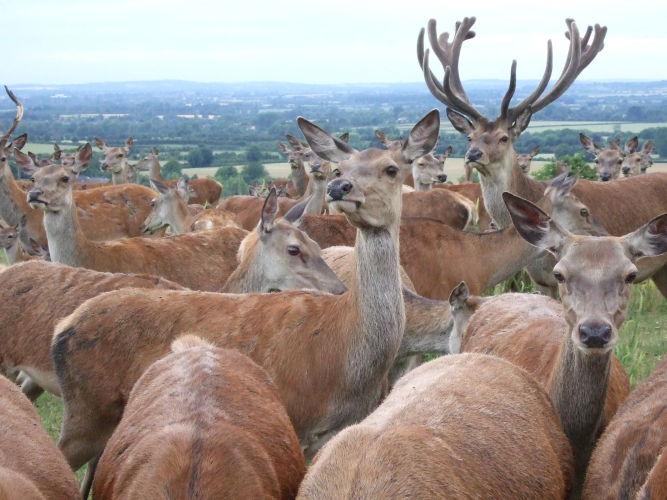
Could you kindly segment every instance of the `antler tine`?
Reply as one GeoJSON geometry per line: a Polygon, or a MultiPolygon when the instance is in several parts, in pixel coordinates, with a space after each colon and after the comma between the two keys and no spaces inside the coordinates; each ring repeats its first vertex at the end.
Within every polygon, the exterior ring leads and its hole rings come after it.
{"type": "Polygon", "coordinates": [[[589,65],[596,56],[604,47],[604,41],[607,31],[607,27],[602,27],[597,23],[594,28],[595,34],[590,46],[587,47],[587,43],[592,29],[589,25],[586,35],[582,41],[582,53],[580,66],[578,74],[589,65]]]}
{"type": "Polygon", "coordinates": [[[23,105],[17,98],[13,92],[6,86],[4,87],[9,98],[13,101],[17,108],[16,116],[10,128],[6,133],[0,140],[0,147],[4,147],[9,140],[12,134],[15,130],[22,119],[24,110],[23,105]]]}
{"type": "Polygon", "coordinates": [[[560,77],[548,93],[537,99],[531,106],[534,114],[542,109],[562,95],[570,86],[583,68],[580,68],[582,50],[581,49],[581,40],[578,29],[575,22],[570,18],[565,21],[568,25],[569,31],[570,46],[566,63],[560,77]]]}
{"type": "Polygon", "coordinates": [[[508,115],[514,119],[526,109],[540,96],[547,86],[551,77],[553,66],[553,49],[551,40],[549,40],[547,44],[547,60],[545,70],[541,79],[534,91],[516,106],[508,110],[508,115]]]}
{"type": "Polygon", "coordinates": [[[462,85],[459,74],[459,60],[461,48],[464,41],[474,37],[476,33],[469,31],[476,21],[476,17],[466,17],[459,23],[457,23],[455,35],[450,46],[449,45],[450,58],[451,76],[453,80],[453,88],[463,100],[470,102],[469,101],[462,85]]]}
{"type": "Polygon", "coordinates": [[[424,78],[428,88],[434,97],[447,106],[453,109],[463,113],[476,120],[484,118],[471,104],[460,99],[452,90],[450,84],[450,66],[445,67],[444,85],[441,85],[436,79],[429,66],[429,56],[430,52],[427,48],[424,55],[423,67],[424,78]]]}
{"type": "Polygon", "coordinates": [[[506,92],[501,103],[501,118],[507,118],[508,114],[509,105],[516,89],[516,70],[517,64],[516,60],[513,60],[511,67],[510,81],[507,92],[506,92]]]}
{"type": "Polygon", "coordinates": [[[420,67],[423,71],[424,57],[424,41],[425,29],[421,28],[418,36],[417,43],[417,56],[420,67]]]}

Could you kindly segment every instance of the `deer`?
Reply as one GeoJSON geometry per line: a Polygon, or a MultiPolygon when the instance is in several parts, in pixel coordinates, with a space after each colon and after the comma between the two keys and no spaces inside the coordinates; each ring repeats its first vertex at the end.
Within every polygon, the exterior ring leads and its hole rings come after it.
{"type": "MultiPolygon", "coordinates": [[[[427,86],[434,97],[447,106],[447,115],[454,128],[469,137],[470,141],[465,157],[466,163],[479,171],[485,208],[499,229],[511,225],[511,219],[502,198],[502,192],[510,192],[533,202],[539,201],[544,195],[546,184],[535,180],[523,173],[517,163],[514,143],[529,124],[531,116],[544,108],[563,94],[603,48],[607,28],[602,26],[588,27],[582,37],[574,20],[566,20],[569,49],[563,70],[557,82],[546,92],[552,72],[553,58],[551,41],[547,45],[547,61],[545,71],[535,90],[513,107],[510,106],[516,86],[516,61],[512,63],[508,90],[502,99],[499,117],[492,121],[484,117],[471,103],[463,88],[459,73],[460,52],[463,42],[476,36],[471,29],[476,19],[470,16],[457,24],[453,39],[449,41],[449,33],[438,34],[435,20],[430,20],[427,29],[432,50],[445,69],[444,82],[438,81],[430,69],[429,50],[425,49],[425,29],[421,30],[418,37],[417,55],[427,86]]],[[[656,173],[649,176],[637,176],[621,181],[601,182],[578,180],[572,191],[590,210],[611,235],[621,236],[634,230],[652,218],[667,211],[667,174],[656,173]]],[[[651,275],[663,295],[667,296],[667,270],[664,266],[651,275]]]]}
{"type": "Polygon", "coordinates": [[[492,298],[471,294],[468,286],[466,282],[462,281],[451,292],[448,300],[451,308],[451,314],[453,322],[453,327],[450,334],[448,348],[450,354],[457,354],[461,353],[461,342],[471,317],[479,308],[483,304],[492,298]]]}
{"type": "Polygon", "coordinates": [[[233,215],[222,210],[204,209],[196,212],[189,207],[187,203],[189,186],[189,180],[183,175],[175,185],[169,185],[154,179],[150,181],[153,188],[158,192],[158,196],[151,201],[152,210],[144,222],[141,233],[148,234],[154,234],[163,228],[168,227],[169,234],[176,235],[196,231],[209,230],[224,227],[239,227],[233,215]]]}
{"type": "Polygon", "coordinates": [[[539,154],[540,150],[540,146],[535,146],[530,152],[522,154],[517,154],[517,163],[519,167],[523,172],[524,174],[528,174],[530,171],[531,163],[534,157],[539,154]]]}
{"type": "Polygon", "coordinates": [[[667,490],[667,411],[665,411],[667,398],[667,358],[663,358],[650,376],[633,391],[620,408],[599,440],[588,467],[582,499],[602,498],[664,498],[667,490]]]}
{"type": "Polygon", "coordinates": [[[0,498],[34,500],[50,498],[75,499],[80,497],[75,477],[63,457],[42,425],[39,414],[14,383],[0,376],[0,399],[2,411],[3,424],[0,429],[0,498]]]}
{"type": "Polygon", "coordinates": [[[9,265],[36,259],[42,259],[47,256],[47,252],[33,239],[29,235],[25,234],[26,219],[25,215],[17,225],[9,225],[0,219],[0,246],[5,252],[9,265]],[[27,240],[27,245],[24,240],[27,240]]]}
{"type": "Polygon", "coordinates": [[[635,498],[639,499],[664,498],[667,493],[667,357],[663,357],[651,375],[634,390],[619,409],[599,440],[589,463],[582,498],[587,499],[610,498],[635,498]]]}
{"type": "Polygon", "coordinates": [[[430,191],[435,183],[443,183],[447,181],[447,176],[444,172],[445,161],[453,151],[452,145],[445,149],[444,154],[435,155],[430,153],[413,162],[412,173],[415,191],[420,192],[430,191]]]}
{"type": "Polygon", "coordinates": [[[342,430],[320,450],[299,488],[298,499],[381,498],[565,498],[570,488],[572,469],[572,459],[570,446],[547,394],[534,379],[523,370],[502,359],[481,354],[460,354],[438,358],[415,369],[401,379],[378,408],[363,420],[342,430]]]}
{"type": "Polygon", "coordinates": [[[624,148],[625,153],[621,167],[622,172],[624,177],[630,177],[646,173],[647,169],[653,165],[652,155],[655,148],[653,141],[646,141],[640,151],[638,137],[634,135],[626,144],[624,148]]]}
{"type": "Polygon", "coordinates": [[[97,499],[178,497],[183,498],[265,498],[287,499],[294,498],[305,471],[305,461],[297,437],[274,384],[265,370],[244,355],[234,350],[218,348],[193,334],[177,338],[171,345],[171,353],[151,365],[133,387],[120,423],[108,442],[99,462],[93,485],[93,497],[97,499]]]}
{"type": "Polygon", "coordinates": [[[51,352],[66,406],[59,446],[74,470],[99,454],[121,416],[124,398],[140,375],[154,360],[167,353],[170,343],[183,333],[195,333],[218,347],[238,349],[266,370],[276,385],[307,457],[311,457],[333,434],[372,411],[384,393],[385,380],[400,347],[405,327],[405,312],[399,269],[398,233],[401,205],[401,186],[412,161],[433,148],[439,132],[439,113],[435,109],[419,121],[413,128],[401,149],[393,152],[371,148],[359,152],[302,117],[296,121],[312,148],[322,159],[336,163],[340,175],[328,183],[327,200],[341,210],[358,231],[355,246],[356,278],[345,294],[337,295],[308,291],[240,295],[193,292],[161,292],[140,291],[108,292],[86,302],[56,326],[51,352]],[[114,302],[123,303],[124,326],[122,333],[113,325],[119,318],[106,307],[114,302]],[[84,358],[78,347],[88,335],[95,338],[84,358]],[[106,354],[100,358],[95,354],[101,348],[106,354]]]}
{"type": "Polygon", "coordinates": [[[96,137],[94,140],[96,147],[103,152],[104,158],[101,164],[101,170],[110,172],[112,176],[112,184],[121,184],[128,183],[135,174],[128,160],[128,156],[135,142],[131,136],[127,138],[123,146],[112,147],[107,145],[104,140],[96,137]]]}
{"type": "Polygon", "coordinates": [[[558,282],[562,304],[544,296],[527,294],[506,294],[495,297],[480,306],[470,319],[461,343],[461,352],[480,352],[500,356],[528,370],[543,385],[550,396],[573,448],[575,460],[575,491],[580,492],[588,462],[596,441],[629,392],[628,378],[613,351],[627,311],[631,285],[638,276],[637,261],[642,257],[667,253],[667,213],[657,217],[624,237],[575,235],[561,227],[535,204],[506,192],[504,198],[516,229],[527,242],[553,254],[555,258],[554,277],[558,282]],[[541,348],[534,348],[538,338],[541,348]]]}
{"type": "Polygon", "coordinates": [[[579,136],[582,145],[585,150],[593,155],[596,168],[600,181],[606,182],[612,180],[618,179],[621,172],[621,167],[623,163],[625,155],[620,146],[619,139],[610,139],[606,148],[601,147],[590,138],[581,132],[579,136]]]}
{"type": "MultiPolygon", "coordinates": [[[[222,193],[222,186],[216,181],[210,178],[206,177],[204,178],[191,179],[189,182],[189,195],[186,201],[193,204],[210,205],[216,204],[219,200],[222,193]]],[[[159,152],[157,148],[153,148],[150,152],[134,165],[134,169],[141,171],[149,171],[149,179],[158,181],[163,184],[171,187],[175,186],[178,181],[168,180],[162,176],[159,158],[159,152]]]]}

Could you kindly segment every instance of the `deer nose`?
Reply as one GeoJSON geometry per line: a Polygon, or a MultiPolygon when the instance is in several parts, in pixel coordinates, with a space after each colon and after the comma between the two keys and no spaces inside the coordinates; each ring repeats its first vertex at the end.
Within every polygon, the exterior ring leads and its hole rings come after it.
{"type": "Polygon", "coordinates": [[[335,179],[328,183],[327,192],[332,201],[339,201],[343,200],[343,197],[351,191],[353,187],[352,183],[348,180],[344,179],[335,179]]]}
{"type": "Polygon", "coordinates": [[[441,174],[443,175],[438,175],[437,178],[440,183],[445,183],[447,180],[447,175],[445,174],[441,174]]]}
{"type": "Polygon", "coordinates": [[[27,197],[29,202],[39,201],[39,197],[44,193],[41,190],[37,189],[31,189],[28,193],[27,197]]]}
{"type": "Polygon", "coordinates": [[[612,333],[612,328],[608,323],[595,320],[590,320],[580,324],[578,329],[581,342],[586,346],[590,348],[601,348],[606,346],[611,339],[612,333]]]}
{"type": "Polygon", "coordinates": [[[611,178],[611,174],[605,173],[601,174],[600,173],[600,177],[601,181],[609,181],[611,178]]]}
{"type": "Polygon", "coordinates": [[[630,168],[628,167],[623,167],[622,170],[623,174],[628,174],[630,172],[630,168]]]}
{"type": "Polygon", "coordinates": [[[477,148],[473,148],[469,150],[468,151],[466,155],[466,160],[470,162],[478,161],[482,156],[482,151],[477,148]]]}

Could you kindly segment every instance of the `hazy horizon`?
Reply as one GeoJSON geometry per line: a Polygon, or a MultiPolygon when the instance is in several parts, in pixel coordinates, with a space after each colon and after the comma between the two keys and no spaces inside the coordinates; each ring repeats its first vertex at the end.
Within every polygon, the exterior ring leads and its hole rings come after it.
{"type": "Polygon", "coordinates": [[[476,38],[465,43],[461,60],[461,75],[464,80],[507,80],[512,59],[518,60],[518,79],[526,81],[539,79],[544,69],[547,39],[554,41],[554,80],[559,75],[567,52],[564,18],[574,17],[582,33],[588,24],[600,23],[609,27],[605,48],[581,76],[582,81],[657,81],[667,79],[667,73],[659,62],[665,59],[667,2],[640,0],[633,2],[631,11],[626,5],[595,1],[585,3],[569,0],[541,5],[527,0],[504,2],[477,0],[449,5],[441,0],[414,0],[410,4],[385,2],[354,2],[350,0],[322,3],[301,0],[279,3],[267,0],[239,2],[195,0],[185,3],[174,0],[64,0],[53,2],[0,0],[4,18],[15,20],[4,28],[3,75],[7,85],[56,85],[176,80],[209,83],[269,82],[323,84],[416,83],[422,81],[415,51],[417,33],[432,16],[438,20],[438,31],[452,31],[455,22],[465,16],[477,15],[476,38]]]}

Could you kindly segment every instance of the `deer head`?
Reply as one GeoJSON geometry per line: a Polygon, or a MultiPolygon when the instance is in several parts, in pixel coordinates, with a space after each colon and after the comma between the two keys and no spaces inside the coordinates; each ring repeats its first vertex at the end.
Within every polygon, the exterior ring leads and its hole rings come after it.
{"type": "Polygon", "coordinates": [[[0,218],[0,248],[4,249],[8,253],[19,244],[19,224],[13,225],[7,224],[0,218]]]}
{"type": "Polygon", "coordinates": [[[52,156],[52,160],[59,161],[62,166],[71,170],[77,177],[85,170],[92,159],[93,152],[90,143],[86,143],[78,147],[75,152],[66,153],[58,148],[57,153],[52,156]]]}
{"type": "Polygon", "coordinates": [[[337,210],[345,214],[352,224],[361,228],[398,228],[401,210],[401,186],[414,160],[433,150],[437,142],[440,124],[438,110],[433,110],[418,122],[413,128],[401,148],[391,150],[374,148],[358,151],[342,141],[334,137],[316,125],[301,117],[296,121],[313,151],[322,159],[334,163],[332,173],[334,177],[327,186],[327,202],[337,210]]]}
{"type": "Polygon", "coordinates": [[[625,146],[625,154],[621,168],[623,175],[627,177],[644,174],[649,167],[652,166],[653,161],[651,156],[654,151],[654,143],[651,141],[646,141],[640,151],[639,142],[637,135],[628,141],[625,146]]]}
{"type": "Polygon", "coordinates": [[[521,154],[517,154],[517,164],[525,174],[529,174],[530,170],[531,163],[534,157],[539,153],[540,149],[538,145],[528,153],[521,154]]]}
{"type": "MultiPolygon", "coordinates": [[[[482,185],[492,185],[507,191],[517,163],[514,143],[529,124],[532,115],[541,110],[561,96],[602,49],[607,28],[596,25],[594,29],[590,25],[582,38],[574,21],[566,19],[567,30],[566,35],[570,43],[568,54],[561,75],[549,91],[545,92],[550,80],[552,71],[552,43],[548,41],[546,67],[543,75],[535,90],[514,106],[510,106],[516,87],[516,60],[511,66],[509,87],[501,102],[499,116],[493,120],[483,116],[472,104],[463,87],[459,72],[459,60],[463,42],[476,36],[471,29],[475,22],[475,17],[469,17],[456,24],[454,35],[450,42],[450,33],[437,34],[436,20],[431,19],[428,24],[427,31],[432,51],[444,67],[444,77],[441,83],[430,69],[430,51],[424,47],[425,29],[421,30],[418,38],[417,55],[427,86],[434,97],[447,106],[447,115],[454,128],[468,137],[469,145],[465,155],[466,164],[479,170],[482,185]]],[[[503,207],[501,213],[491,213],[503,227],[510,223],[503,207]]]]}
{"type": "Polygon", "coordinates": [[[574,234],[597,236],[601,236],[609,234],[604,228],[593,216],[590,212],[589,208],[574,195],[571,191],[577,181],[577,177],[569,172],[565,172],[552,180],[545,191],[545,197],[550,203],[550,208],[551,218],[557,222],[559,226],[574,234]]]}
{"type": "Polygon", "coordinates": [[[447,176],[444,172],[444,166],[446,160],[452,152],[452,148],[450,145],[443,154],[436,155],[431,152],[419,158],[413,162],[412,171],[413,178],[416,191],[429,191],[434,183],[443,183],[447,181],[447,176]]]}
{"type": "Polygon", "coordinates": [[[596,144],[591,138],[580,132],[580,141],[584,149],[595,156],[596,170],[601,181],[607,181],[619,178],[621,167],[624,159],[624,154],[620,147],[618,139],[610,140],[607,147],[603,148],[596,144]]]}
{"type": "Polygon", "coordinates": [[[111,147],[106,144],[104,140],[95,137],[95,144],[104,154],[104,158],[101,164],[102,170],[109,171],[115,176],[127,177],[128,165],[127,158],[134,142],[130,136],[126,141],[124,146],[115,147],[111,147]]]}
{"type": "Polygon", "coordinates": [[[16,115],[11,125],[7,131],[0,139],[0,169],[3,175],[11,175],[11,170],[9,166],[9,158],[13,151],[19,151],[24,147],[27,142],[27,134],[23,134],[17,137],[12,141],[10,140],[12,135],[18,126],[23,116],[24,109],[22,104],[8,87],[5,86],[5,91],[16,107],[16,115]]]}
{"type": "Polygon", "coordinates": [[[189,197],[189,187],[187,178],[181,177],[175,187],[173,188],[159,180],[155,179],[150,179],[151,186],[159,193],[158,197],[151,200],[151,211],[144,222],[142,228],[143,234],[153,234],[164,227],[170,226],[174,234],[180,234],[190,231],[185,226],[189,217],[189,212],[187,206],[187,201],[189,197]]]}
{"type": "Polygon", "coordinates": [[[33,187],[27,192],[27,200],[31,207],[36,209],[38,208],[48,212],[59,212],[67,209],[73,205],[72,191],[72,187],[75,177],[72,171],[60,165],[51,165],[41,168],[33,172],[32,177],[33,187]]]}
{"type": "Polygon", "coordinates": [[[273,187],[266,198],[257,227],[242,242],[237,255],[240,269],[249,265],[248,274],[261,273],[266,284],[263,291],[270,292],[292,289],[318,289],[337,294],[345,293],[346,288],[322,258],[320,246],[294,225],[294,221],[288,212],[282,219],[276,219],[278,212],[278,199],[276,191],[273,187]]]}
{"type": "Polygon", "coordinates": [[[667,252],[667,214],[660,215],[630,234],[621,237],[605,236],[600,237],[575,235],[564,229],[534,204],[509,193],[504,193],[503,197],[517,231],[528,242],[553,254],[557,262],[553,270],[554,278],[558,281],[560,295],[571,331],[572,341],[577,348],[590,354],[605,353],[614,347],[618,337],[618,328],[624,322],[630,293],[630,285],[637,277],[636,261],[643,256],[656,256],[667,252]]]}

